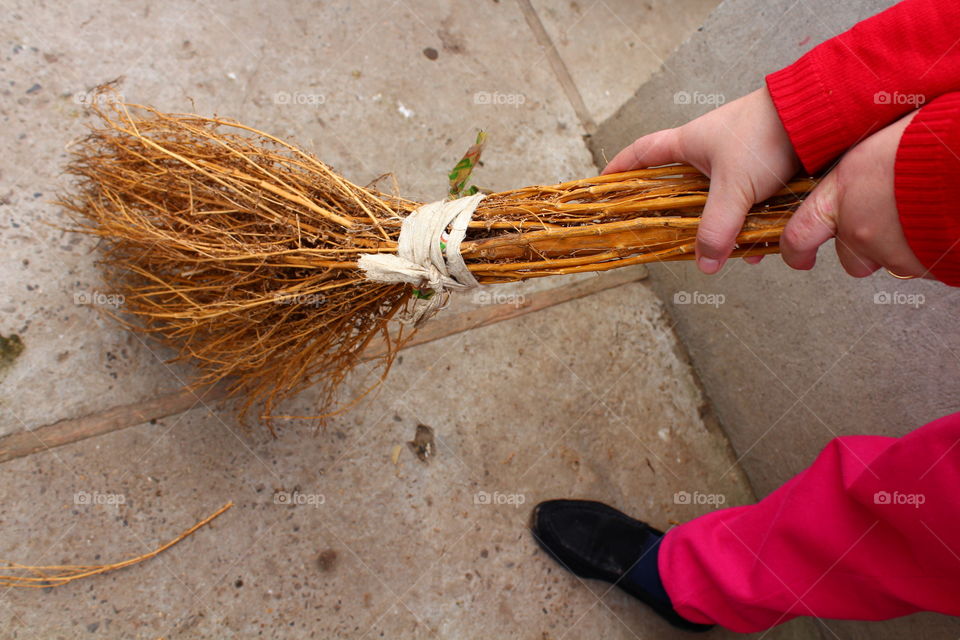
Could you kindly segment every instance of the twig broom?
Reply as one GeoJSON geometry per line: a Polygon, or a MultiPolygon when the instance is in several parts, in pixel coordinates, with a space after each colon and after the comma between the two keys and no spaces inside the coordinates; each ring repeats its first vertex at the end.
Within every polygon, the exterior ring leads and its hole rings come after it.
{"type": "MultiPolygon", "coordinates": [[[[318,414],[328,414],[335,405],[335,392],[371,340],[380,334],[388,346],[382,361],[387,371],[397,348],[413,331],[389,323],[425,301],[434,308],[447,295],[441,283],[376,282],[359,265],[364,256],[397,256],[402,223],[422,204],[350,183],[309,153],[265,133],[229,120],[158,111],[141,105],[116,103],[95,108],[103,124],[74,146],[68,172],[79,179],[62,201],[81,230],[104,239],[107,281],[137,322],[131,324],[179,350],[179,357],[195,360],[202,371],[198,386],[229,380],[231,393],[243,396],[242,413],[255,405],[268,420],[278,402],[315,383],[322,391],[318,414]]],[[[692,258],[696,232],[710,181],[690,166],[668,166],[506,191],[481,198],[472,213],[458,218],[465,234],[458,248],[462,263],[478,284],[503,283],[544,276],[606,270],[641,263],[692,258]]],[[[751,211],[738,238],[734,257],[775,253],[785,223],[815,182],[801,178],[751,211]]],[[[440,222],[440,242],[420,248],[450,260],[446,222],[440,222]]]]}

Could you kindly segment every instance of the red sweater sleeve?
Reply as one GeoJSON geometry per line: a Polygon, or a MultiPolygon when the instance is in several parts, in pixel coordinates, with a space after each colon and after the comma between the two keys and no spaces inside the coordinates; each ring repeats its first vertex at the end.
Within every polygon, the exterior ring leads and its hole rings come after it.
{"type": "Polygon", "coordinates": [[[960,93],[951,93],[935,100],[921,109],[909,124],[901,138],[895,164],[895,195],[902,228],[910,246],[919,260],[937,279],[951,286],[960,286],[960,206],[956,199],[956,185],[960,184],[960,93]]]}
{"type": "Polygon", "coordinates": [[[766,77],[767,86],[796,152],[808,172],[816,173],[860,140],[937,96],[960,89],[960,0],[906,0],[856,25],[850,30],[815,47],[792,65],[766,77]]]}

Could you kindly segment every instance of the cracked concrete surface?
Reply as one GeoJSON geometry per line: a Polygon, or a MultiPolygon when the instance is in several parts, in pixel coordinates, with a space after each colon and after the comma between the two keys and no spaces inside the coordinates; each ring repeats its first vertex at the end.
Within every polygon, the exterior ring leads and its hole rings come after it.
{"type": "MultiPolygon", "coordinates": [[[[526,529],[531,506],[543,499],[568,496],[601,499],[665,528],[710,508],[676,503],[675,492],[698,491],[723,495],[727,505],[749,503],[753,498],[654,292],[642,282],[405,351],[379,392],[320,431],[289,421],[274,440],[261,427],[239,425],[230,409],[199,401],[192,411],[10,462],[0,467],[0,559],[29,565],[111,562],[148,551],[232,499],[237,505],[209,527],[149,563],[48,591],[0,592],[1,634],[12,638],[389,637],[662,638],[683,637],[623,594],[567,575],[536,549],[526,529]],[[435,455],[422,463],[406,445],[422,422],[436,432],[435,455]]],[[[171,354],[123,330],[83,300],[99,293],[95,245],[44,222],[64,222],[54,203],[67,142],[82,133],[88,120],[81,103],[89,88],[121,76],[124,98],[161,108],[222,114],[295,141],[361,185],[392,170],[402,194],[428,200],[444,192],[445,173],[481,126],[492,136],[477,181],[494,190],[594,174],[581,123],[518,7],[509,0],[452,4],[429,0],[365,3],[78,2],[60,5],[6,0],[0,61],[5,153],[0,163],[0,221],[4,251],[0,335],[18,334],[26,347],[4,371],[0,429],[6,434],[152,397],[190,378],[189,365],[164,363],[171,354]]],[[[610,114],[703,19],[715,2],[606,2],[533,3],[594,120],[610,114]]],[[[794,621],[766,636],[772,638],[812,637],[806,621],[794,621]]],[[[373,373],[362,369],[351,376],[344,394],[361,388],[373,373]]],[[[310,391],[290,403],[290,413],[310,413],[310,391]]],[[[513,294],[563,282],[520,284],[513,294]]],[[[468,296],[455,307],[483,303],[468,296]]]]}

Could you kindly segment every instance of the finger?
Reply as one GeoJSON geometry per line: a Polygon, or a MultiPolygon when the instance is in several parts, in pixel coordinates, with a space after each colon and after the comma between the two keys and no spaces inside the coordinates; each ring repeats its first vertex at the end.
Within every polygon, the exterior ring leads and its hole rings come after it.
{"type": "Polygon", "coordinates": [[[682,161],[680,150],[678,129],[666,129],[641,137],[619,152],[608,164],[603,170],[602,174],[614,173],[644,167],[654,166],[682,161]]]}
{"type": "Polygon", "coordinates": [[[701,271],[707,274],[717,273],[734,248],[736,238],[742,227],[746,215],[753,203],[752,197],[742,185],[746,180],[718,169],[712,176],[707,199],[703,212],[697,235],[696,247],[697,263],[701,271]]]}
{"type": "Polygon", "coordinates": [[[862,278],[870,275],[880,268],[879,264],[866,257],[859,255],[852,250],[849,246],[838,239],[835,245],[837,254],[841,264],[846,272],[853,277],[862,278]]]}
{"type": "Polygon", "coordinates": [[[755,265],[761,262],[765,256],[763,255],[759,255],[755,256],[751,256],[745,257],[743,259],[747,264],[755,265]]]}
{"type": "Polygon", "coordinates": [[[839,207],[837,178],[835,173],[831,173],[810,193],[788,222],[781,237],[780,243],[783,260],[792,268],[800,270],[812,269],[816,262],[818,248],[825,242],[836,234],[839,207]]]}

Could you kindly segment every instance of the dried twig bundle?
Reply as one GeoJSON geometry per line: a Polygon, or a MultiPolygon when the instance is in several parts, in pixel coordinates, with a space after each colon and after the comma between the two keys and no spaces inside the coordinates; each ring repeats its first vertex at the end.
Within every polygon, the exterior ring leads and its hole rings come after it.
{"type": "MultiPolygon", "coordinates": [[[[335,391],[369,342],[379,334],[387,343],[384,372],[411,330],[390,330],[390,321],[405,308],[416,290],[405,284],[371,282],[357,266],[363,254],[395,254],[402,221],[421,204],[352,184],[309,153],[265,133],[226,119],[160,112],[141,105],[115,103],[97,111],[103,124],[76,145],[68,172],[78,178],[73,192],[62,200],[82,231],[104,238],[108,281],[138,322],[131,324],[178,348],[181,357],[196,360],[203,373],[198,385],[229,379],[232,393],[244,395],[243,412],[257,402],[269,417],[277,402],[316,382],[322,388],[322,414],[333,406],[335,391]]],[[[605,270],[640,263],[691,258],[696,231],[709,186],[708,179],[690,166],[670,166],[495,193],[483,199],[473,214],[459,252],[479,283],[500,283],[551,275],[605,270]]],[[[814,181],[798,180],[752,211],[739,236],[736,257],[777,252],[779,233],[814,181]]]]}

